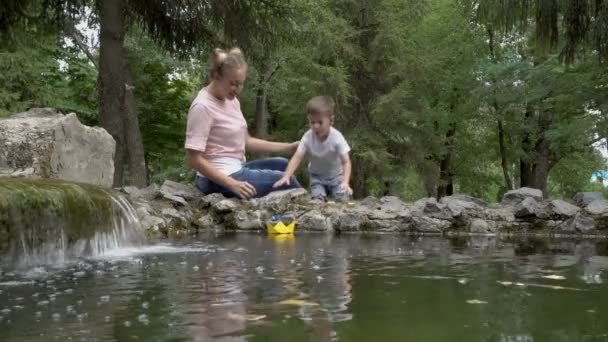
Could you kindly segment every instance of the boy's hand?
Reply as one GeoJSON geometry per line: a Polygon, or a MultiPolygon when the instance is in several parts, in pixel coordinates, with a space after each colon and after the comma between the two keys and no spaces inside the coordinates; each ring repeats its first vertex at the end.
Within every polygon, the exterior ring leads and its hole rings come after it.
{"type": "Polygon", "coordinates": [[[290,185],[290,178],[292,178],[288,175],[284,175],[283,177],[276,182],[275,183],[273,186],[273,188],[276,188],[285,185],[290,185]]]}
{"type": "Polygon", "coordinates": [[[342,182],[340,186],[344,192],[348,194],[348,195],[352,195],[353,194],[353,190],[351,188],[348,183],[344,182],[342,182]]]}

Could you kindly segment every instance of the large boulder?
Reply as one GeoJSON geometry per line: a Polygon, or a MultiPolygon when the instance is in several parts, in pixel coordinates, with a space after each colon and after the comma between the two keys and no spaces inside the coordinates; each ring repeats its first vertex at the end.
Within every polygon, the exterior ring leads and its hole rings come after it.
{"type": "Polygon", "coordinates": [[[602,200],[604,199],[603,195],[599,192],[580,192],[575,195],[574,200],[577,206],[583,208],[587,206],[592,202],[596,200],[602,200]]]}
{"type": "Polygon", "coordinates": [[[533,198],[537,202],[543,201],[543,194],[541,190],[527,187],[523,187],[518,189],[512,190],[505,193],[502,200],[502,204],[506,206],[516,206],[521,203],[524,199],[529,198],[533,198]]]}
{"type": "Polygon", "coordinates": [[[109,187],[113,185],[114,165],[113,160],[115,148],[115,142],[111,135],[101,128],[83,126],[74,113],[63,115],[51,109],[32,109],[26,112],[17,114],[6,119],[0,119],[0,176],[60,179],[109,187]]]}

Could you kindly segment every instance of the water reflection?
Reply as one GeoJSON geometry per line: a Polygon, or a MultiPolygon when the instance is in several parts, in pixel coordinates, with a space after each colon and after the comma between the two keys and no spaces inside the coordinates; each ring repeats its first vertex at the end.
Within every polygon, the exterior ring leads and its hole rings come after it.
{"type": "Polygon", "coordinates": [[[86,260],[59,270],[37,268],[25,272],[4,270],[0,276],[0,326],[3,338],[13,341],[85,339],[89,340],[286,341],[368,341],[372,339],[391,341],[604,341],[608,325],[602,318],[607,307],[605,276],[608,265],[607,243],[602,241],[478,238],[447,239],[393,235],[372,236],[346,235],[339,236],[309,235],[271,237],[239,234],[223,236],[213,240],[120,254],[118,258],[103,260],[86,260]]]}

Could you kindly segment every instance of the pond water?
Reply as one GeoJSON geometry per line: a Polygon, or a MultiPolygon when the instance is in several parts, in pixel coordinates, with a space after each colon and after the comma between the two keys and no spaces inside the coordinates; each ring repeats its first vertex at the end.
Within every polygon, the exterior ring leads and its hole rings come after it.
{"type": "Polygon", "coordinates": [[[455,239],[410,237],[401,235],[345,236],[306,235],[279,239],[258,235],[238,234],[209,238],[201,241],[166,243],[134,249],[115,250],[99,258],[83,260],[56,268],[39,267],[22,270],[3,269],[0,278],[0,341],[391,341],[608,341],[607,245],[606,241],[504,240],[493,238],[455,239]]]}

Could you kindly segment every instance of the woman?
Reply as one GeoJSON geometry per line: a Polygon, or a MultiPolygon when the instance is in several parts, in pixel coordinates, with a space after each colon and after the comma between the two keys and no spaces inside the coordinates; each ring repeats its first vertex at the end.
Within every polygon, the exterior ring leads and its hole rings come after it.
{"type": "Polygon", "coordinates": [[[298,143],[277,143],[254,138],[248,135],[246,122],[241,111],[238,96],[242,90],[247,74],[247,64],[240,49],[235,48],[228,51],[216,48],[211,55],[209,71],[211,82],[198,93],[189,110],[185,145],[189,166],[197,171],[196,185],[204,194],[220,193],[227,197],[251,198],[264,196],[272,191],[301,187],[294,176],[289,183],[274,189],[273,184],[281,178],[288,162],[286,158],[267,158],[245,163],[245,150],[257,152],[279,152],[292,153],[297,149],[298,143]]]}

